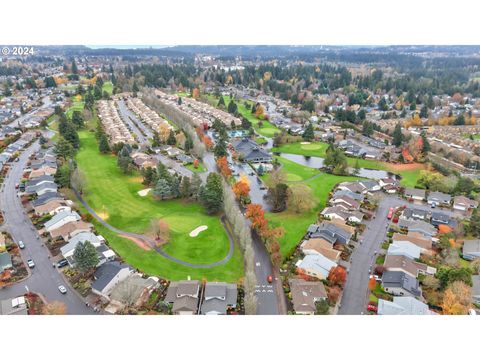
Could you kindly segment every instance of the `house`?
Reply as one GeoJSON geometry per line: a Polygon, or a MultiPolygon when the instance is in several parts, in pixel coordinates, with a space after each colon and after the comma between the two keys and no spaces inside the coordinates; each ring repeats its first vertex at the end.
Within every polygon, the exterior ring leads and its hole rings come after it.
{"type": "Polygon", "coordinates": [[[425,190],[419,189],[410,188],[406,188],[404,192],[404,196],[408,199],[410,199],[418,201],[423,201],[425,200],[426,192],[425,190]]]}
{"type": "Polygon", "coordinates": [[[414,244],[408,241],[402,241],[400,242],[392,242],[389,247],[387,251],[387,255],[402,255],[406,256],[411,259],[416,259],[420,258],[421,248],[414,244]]]}
{"type": "Polygon", "coordinates": [[[12,260],[10,254],[7,252],[3,252],[1,253],[0,254],[0,273],[6,270],[12,269],[13,267],[12,260]]]}
{"type": "Polygon", "coordinates": [[[127,306],[140,306],[148,295],[156,288],[158,287],[158,278],[152,277],[144,278],[140,273],[133,273],[123,280],[117,283],[113,288],[109,296],[112,305],[116,305],[116,310],[121,309],[127,306]]]}
{"type": "Polygon", "coordinates": [[[296,267],[306,274],[310,276],[315,277],[321,280],[327,278],[331,269],[337,266],[337,264],[321,254],[315,255],[306,255],[303,260],[299,260],[296,264],[296,267]]]}
{"type": "Polygon", "coordinates": [[[28,311],[27,304],[26,300],[24,296],[19,297],[6,299],[4,300],[0,300],[0,315],[28,315],[28,311]]]}
{"type": "Polygon", "coordinates": [[[49,232],[58,228],[68,223],[73,222],[79,221],[81,219],[79,214],[77,212],[69,210],[64,211],[60,212],[59,213],[55,215],[48,221],[44,224],[45,230],[49,232]]]}
{"type": "Polygon", "coordinates": [[[76,222],[72,222],[65,224],[60,227],[49,232],[52,239],[63,238],[66,242],[72,237],[82,232],[88,232],[92,230],[93,225],[82,221],[78,221],[76,222]]]}
{"type": "Polygon", "coordinates": [[[426,252],[432,249],[432,240],[423,236],[422,234],[413,232],[414,233],[409,233],[406,235],[398,233],[394,233],[392,237],[392,241],[397,242],[407,241],[412,243],[422,248],[422,253],[426,252]]]}
{"type": "Polygon", "coordinates": [[[247,138],[244,138],[237,141],[233,142],[233,147],[235,151],[239,156],[241,158],[245,161],[250,162],[271,162],[272,158],[270,154],[265,151],[266,150],[261,149],[257,143],[247,138]]]}
{"type": "Polygon", "coordinates": [[[416,220],[425,220],[427,216],[427,211],[422,209],[412,208],[405,208],[403,212],[402,213],[401,218],[409,220],[411,219],[416,220]]]}
{"type": "Polygon", "coordinates": [[[398,224],[398,226],[402,229],[408,230],[408,232],[412,232],[419,233],[426,237],[431,239],[437,232],[436,228],[434,226],[423,221],[399,219],[398,224]]]}
{"type": "Polygon", "coordinates": [[[128,265],[120,263],[116,261],[111,261],[113,262],[108,262],[102,265],[95,271],[94,276],[94,280],[92,284],[92,290],[95,294],[99,295],[108,299],[110,293],[115,286],[120,282],[126,279],[133,273],[133,269],[131,269],[128,265]]]}
{"type": "Polygon", "coordinates": [[[0,232],[0,253],[6,251],[6,238],[4,234],[0,232]]]}
{"type": "Polygon", "coordinates": [[[204,294],[204,299],[200,310],[200,314],[205,315],[226,315],[228,308],[235,308],[237,304],[237,284],[230,284],[223,282],[209,282],[205,285],[204,294]]]}
{"type": "Polygon", "coordinates": [[[421,274],[426,275],[426,274],[433,275],[436,273],[436,269],[425,264],[417,262],[403,255],[387,255],[383,266],[389,271],[402,271],[411,276],[416,277],[421,274]]]}
{"type": "Polygon", "coordinates": [[[328,219],[334,219],[342,221],[348,221],[350,214],[343,209],[343,208],[336,206],[332,207],[326,207],[323,211],[322,209],[321,215],[328,219]]]}
{"type": "Polygon", "coordinates": [[[427,198],[427,203],[431,205],[435,205],[437,206],[441,205],[444,206],[449,207],[452,199],[450,195],[440,192],[430,192],[427,198]]]}
{"type": "Polygon", "coordinates": [[[344,209],[345,210],[357,210],[360,208],[360,204],[357,201],[345,195],[339,197],[333,198],[330,200],[330,204],[334,206],[338,206],[344,209]]]}
{"type": "Polygon", "coordinates": [[[467,260],[474,260],[479,257],[480,257],[480,240],[465,240],[463,244],[463,248],[462,253],[463,258],[467,260]]]}
{"type": "Polygon", "coordinates": [[[177,162],[178,161],[179,161],[183,164],[189,164],[193,163],[193,158],[191,156],[183,154],[181,154],[176,157],[177,162]]]}
{"type": "Polygon", "coordinates": [[[382,276],[382,285],[385,291],[392,294],[396,296],[404,296],[421,297],[421,290],[417,279],[401,271],[385,271],[382,276]]]}
{"type": "Polygon", "coordinates": [[[384,188],[388,186],[392,187],[396,187],[395,188],[398,186],[398,182],[396,179],[392,178],[382,178],[384,179],[380,179],[378,183],[381,186],[379,187],[386,189],[384,188]]]}
{"type": "Polygon", "coordinates": [[[100,266],[109,261],[112,261],[116,259],[116,253],[103,243],[101,244],[95,248],[99,261],[100,262],[96,265],[100,266]]]}
{"type": "Polygon", "coordinates": [[[358,202],[361,203],[364,201],[365,197],[363,194],[361,194],[347,190],[345,190],[337,189],[333,195],[332,198],[336,198],[344,196],[348,196],[348,197],[353,199],[358,202]]]}
{"type": "Polygon", "coordinates": [[[48,192],[42,195],[41,195],[36,199],[31,202],[33,207],[43,205],[47,203],[52,200],[62,200],[64,199],[62,195],[57,192],[48,192]]]}
{"type": "Polygon", "coordinates": [[[65,211],[71,211],[71,207],[70,206],[71,202],[69,201],[60,200],[56,199],[53,199],[45,204],[40,205],[33,208],[36,215],[40,216],[48,214],[53,216],[54,215],[60,212],[65,211]]]}
{"type": "Polygon", "coordinates": [[[364,181],[348,182],[341,183],[336,187],[341,190],[345,190],[361,194],[365,194],[381,190],[381,188],[379,184],[375,181],[371,180],[362,180],[364,181]]]}
{"type": "Polygon", "coordinates": [[[31,187],[39,185],[43,183],[54,183],[55,181],[54,177],[50,175],[44,175],[40,176],[30,180],[26,183],[26,188],[31,187]]]}
{"type": "Polygon", "coordinates": [[[173,304],[172,310],[174,314],[181,315],[193,315],[197,313],[199,300],[200,282],[196,280],[187,280],[185,281],[171,282],[166,294],[165,301],[169,303],[173,304]]]}
{"type": "Polygon", "coordinates": [[[348,231],[332,222],[323,222],[319,225],[313,224],[308,227],[307,232],[307,238],[321,238],[329,242],[333,245],[336,244],[340,244],[344,245],[348,244],[354,233],[348,231]]]}
{"type": "Polygon", "coordinates": [[[305,241],[301,244],[301,249],[305,255],[313,255],[320,254],[335,262],[337,262],[340,256],[341,252],[337,250],[333,249],[333,245],[325,239],[317,238],[313,238],[305,241]]]}
{"type": "Polygon", "coordinates": [[[480,305],[480,275],[472,275],[472,302],[478,305],[480,305]]]}
{"type": "Polygon", "coordinates": [[[452,219],[449,215],[441,212],[432,212],[431,217],[431,221],[432,225],[436,226],[443,225],[447,225],[453,228],[454,228],[458,225],[457,224],[456,220],[452,219]]]}
{"type": "Polygon", "coordinates": [[[25,192],[29,194],[37,194],[39,197],[47,193],[56,193],[58,189],[58,186],[53,182],[43,182],[43,183],[33,186],[26,187],[26,188],[25,192]]]}
{"type": "Polygon", "coordinates": [[[324,286],[322,282],[315,281],[315,282],[303,280],[304,279],[291,279],[289,282],[292,299],[293,307],[296,314],[305,315],[314,315],[316,311],[316,303],[327,298],[327,294],[324,286]]]}
{"type": "Polygon", "coordinates": [[[436,313],[430,310],[428,306],[424,303],[412,297],[406,296],[395,296],[392,301],[382,300],[384,299],[379,299],[378,305],[378,309],[377,314],[380,315],[435,315],[436,313]]]}
{"type": "Polygon", "coordinates": [[[61,247],[60,251],[63,257],[69,262],[70,266],[74,266],[73,254],[78,243],[84,243],[87,241],[91,243],[95,247],[100,246],[104,241],[103,237],[97,236],[90,232],[82,232],[72,237],[68,243],[62,247],[61,247]]]}
{"type": "Polygon", "coordinates": [[[467,211],[471,209],[474,209],[478,207],[478,202],[474,200],[472,200],[464,196],[455,196],[453,199],[453,209],[463,211],[467,211]]]}

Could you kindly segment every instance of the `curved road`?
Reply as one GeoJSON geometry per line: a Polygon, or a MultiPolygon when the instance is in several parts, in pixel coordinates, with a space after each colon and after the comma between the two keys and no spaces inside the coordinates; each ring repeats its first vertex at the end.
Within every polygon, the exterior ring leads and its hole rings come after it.
{"type": "Polygon", "coordinates": [[[235,246],[233,236],[226,225],[223,217],[221,220],[229,239],[229,251],[225,258],[213,263],[205,264],[190,263],[174,257],[164,252],[162,248],[157,246],[153,240],[144,235],[127,232],[119,229],[104,221],[88,204],[75,189],[74,191],[78,199],[86,209],[97,221],[110,230],[122,236],[135,238],[148,243],[153,248],[163,257],[171,261],[181,265],[193,268],[212,268],[227,263],[233,255],[235,246]]]}
{"type": "Polygon", "coordinates": [[[39,149],[39,145],[37,141],[22,153],[18,162],[13,162],[6,178],[0,194],[0,203],[5,219],[3,229],[8,231],[16,243],[23,241],[26,249],[21,250],[22,260],[31,259],[36,263],[28,278],[13,285],[0,289],[0,299],[4,300],[13,297],[22,295],[29,291],[40,293],[49,301],[60,301],[66,304],[68,314],[96,314],[90,307],[86,307],[84,302],[70,286],[57,269],[52,267],[52,263],[49,257],[49,253],[38,236],[37,232],[27,215],[17,195],[15,184],[20,181],[29,156],[39,149]],[[65,285],[69,290],[65,296],[58,291],[58,285],[65,285]]]}

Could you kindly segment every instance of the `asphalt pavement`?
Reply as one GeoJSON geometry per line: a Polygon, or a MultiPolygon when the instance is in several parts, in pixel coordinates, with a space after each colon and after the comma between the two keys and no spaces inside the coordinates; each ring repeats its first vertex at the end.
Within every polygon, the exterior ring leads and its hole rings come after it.
{"type": "Polygon", "coordinates": [[[0,193],[0,201],[5,220],[4,229],[10,232],[15,242],[24,241],[25,249],[21,250],[22,260],[32,259],[36,266],[30,270],[31,274],[27,279],[10,286],[0,289],[0,299],[2,300],[22,295],[29,291],[41,294],[49,301],[60,301],[66,304],[68,314],[97,314],[91,308],[86,306],[84,300],[80,298],[58,271],[52,264],[48,250],[39,238],[36,230],[25,212],[14,185],[20,181],[29,156],[39,149],[38,141],[21,153],[19,162],[13,162],[0,193]],[[67,294],[61,294],[58,289],[59,284],[67,287],[67,294]]]}

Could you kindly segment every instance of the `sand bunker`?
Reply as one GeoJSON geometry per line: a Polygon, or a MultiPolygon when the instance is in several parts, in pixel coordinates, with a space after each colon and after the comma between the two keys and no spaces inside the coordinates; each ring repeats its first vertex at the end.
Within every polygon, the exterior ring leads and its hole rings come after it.
{"type": "Polygon", "coordinates": [[[153,189],[150,188],[145,189],[140,191],[138,191],[139,196],[144,197],[153,189]]]}
{"type": "Polygon", "coordinates": [[[189,233],[190,237],[195,237],[201,232],[209,228],[207,227],[209,226],[203,225],[198,227],[189,233]]]}
{"type": "Polygon", "coordinates": [[[310,142],[301,142],[301,145],[306,145],[310,144],[310,142]]]}

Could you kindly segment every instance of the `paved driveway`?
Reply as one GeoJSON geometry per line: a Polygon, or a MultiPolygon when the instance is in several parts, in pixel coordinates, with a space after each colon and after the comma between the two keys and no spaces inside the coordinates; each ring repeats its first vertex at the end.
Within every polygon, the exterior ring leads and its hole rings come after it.
{"type": "Polygon", "coordinates": [[[25,213],[15,190],[15,184],[20,181],[24,168],[30,155],[40,147],[37,141],[21,155],[19,162],[14,162],[10,170],[6,179],[0,195],[1,208],[4,213],[5,219],[5,229],[10,232],[15,242],[23,241],[26,246],[21,252],[23,260],[31,259],[35,262],[35,266],[31,271],[31,276],[24,281],[8,287],[0,289],[0,299],[4,300],[13,297],[25,294],[27,291],[31,291],[42,294],[49,301],[60,301],[66,304],[68,314],[95,314],[73,290],[60,274],[56,268],[53,268],[48,250],[43,246],[36,230],[25,213]],[[67,295],[62,295],[58,289],[58,285],[65,285],[68,289],[67,295]]]}

